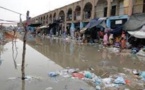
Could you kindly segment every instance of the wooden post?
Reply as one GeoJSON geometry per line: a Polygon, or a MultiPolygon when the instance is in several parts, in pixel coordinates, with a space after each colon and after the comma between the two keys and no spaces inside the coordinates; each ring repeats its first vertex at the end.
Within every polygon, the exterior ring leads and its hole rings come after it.
{"type": "Polygon", "coordinates": [[[96,13],[95,8],[95,0],[91,1],[93,2],[92,7],[91,15],[91,19],[94,19],[95,17],[95,11],[96,13]]]}
{"type": "Polygon", "coordinates": [[[21,79],[24,80],[25,80],[25,61],[26,47],[26,41],[27,33],[27,29],[29,22],[29,11],[27,11],[26,21],[26,25],[24,27],[25,31],[23,39],[23,47],[22,60],[22,64],[21,69],[22,75],[21,79]]]}

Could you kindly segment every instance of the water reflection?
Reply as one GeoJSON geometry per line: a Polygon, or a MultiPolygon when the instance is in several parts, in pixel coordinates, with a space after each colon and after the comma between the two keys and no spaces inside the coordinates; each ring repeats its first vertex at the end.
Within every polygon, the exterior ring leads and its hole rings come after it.
{"type": "Polygon", "coordinates": [[[12,54],[14,65],[15,69],[17,69],[17,65],[16,61],[18,54],[17,46],[16,43],[16,39],[13,38],[12,41],[12,54]]]}
{"type": "Polygon", "coordinates": [[[113,73],[115,69],[116,72],[121,71],[123,67],[134,68],[138,68],[143,70],[145,68],[141,67],[138,67],[136,66],[144,63],[139,62],[137,58],[136,58],[134,62],[131,58],[132,56],[129,54],[125,52],[119,53],[118,54],[110,52],[108,49],[104,48],[102,48],[98,45],[99,46],[86,45],[79,45],[72,41],[71,40],[69,44],[67,41],[60,39],[44,39],[46,40],[42,40],[40,43],[44,44],[43,45],[39,45],[36,47],[33,46],[36,45],[32,42],[27,43],[30,45],[38,51],[58,64],[65,68],[67,67],[78,68],[81,70],[88,70],[88,68],[94,68],[94,72],[97,73],[101,71],[99,70],[103,71],[103,69],[108,71],[109,73],[112,68],[113,73]]]}
{"type": "Polygon", "coordinates": [[[21,90],[25,90],[25,80],[21,80],[22,82],[22,86],[21,90]]]}
{"type": "Polygon", "coordinates": [[[0,44],[0,66],[2,64],[1,53],[2,53],[1,46],[0,44]]]}
{"type": "Polygon", "coordinates": [[[2,60],[0,60],[0,66],[2,64],[2,60]]]}
{"type": "Polygon", "coordinates": [[[29,32],[27,34],[27,41],[35,41],[35,35],[34,35],[29,32]]]}
{"type": "MultiPolygon", "coordinates": [[[[21,79],[11,82],[7,82],[7,80],[5,80],[11,76],[15,76],[15,77],[19,76],[23,72],[19,72],[19,67],[16,71],[13,67],[13,60],[15,64],[16,63],[20,63],[21,61],[21,55],[17,55],[17,53],[22,53],[22,41],[18,40],[15,40],[11,43],[13,44],[9,43],[5,46],[9,49],[7,50],[12,50],[13,58],[12,62],[11,57],[7,57],[7,55],[11,54],[11,52],[6,52],[4,56],[5,56],[6,61],[5,66],[4,64],[1,71],[0,69],[1,76],[0,80],[1,80],[0,84],[2,88],[2,90],[27,90],[25,89],[34,90],[45,90],[45,88],[50,87],[54,87],[54,90],[63,90],[65,86],[63,82],[64,81],[57,82],[57,86],[56,88],[56,83],[49,81],[48,78],[47,73],[51,71],[57,71],[61,69],[62,69],[62,67],[66,68],[67,67],[74,68],[78,68],[81,70],[92,70],[92,72],[99,76],[104,76],[107,74],[112,74],[118,72],[122,72],[122,68],[126,68],[144,70],[144,64],[135,57],[131,56],[132,55],[127,55],[127,53],[121,53],[117,55],[113,53],[110,53],[107,49],[103,48],[100,48],[100,46],[84,45],[79,45],[74,42],[69,43],[64,40],[60,39],[43,39],[38,37],[33,41],[28,41],[27,50],[27,55],[26,59],[27,59],[26,63],[29,64],[26,68],[26,72],[24,72],[25,73],[31,75],[40,76],[44,78],[44,79],[37,81],[37,80],[30,82],[26,80],[19,80],[21,79]],[[17,83],[15,86],[12,86],[14,82],[17,83]],[[6,70],[8,66],[9,66],[9,70],[6,70]],[[58,88],[62,86],[63,89],[58,88]],[[38,54],[37,50],[38,51],[40,52],[38,54]],[[5,77],[3,80],[3,76],[5,77]],[[12,44],[12,49],[11,47],[12,44]],[[43,56],[45,55],[46,57],[43,56]]],[[[72,89],[75,90],[80,90],[78,89],[72,89]]],[[[73,87],[71,83],[70,85],[72,87],[73,87]]],[[[67,86],[68,82],[66,82],[67,86]]],[[[87,90],[89,89],[84,89],[87,90]]]]}
{"type": "Polygon", "coordinates": [[[0,40],[0,65],[2,65],[3,59],[2,60],[2,55],[6,50],[4,47],[5,42],[4,44],[3,40],[0,40]]]}
{"type": "Polygon", "coordinates": [[[74,43],[72,42],[70,42],[70,54],[73,55],[74,51],[74,43]]]}

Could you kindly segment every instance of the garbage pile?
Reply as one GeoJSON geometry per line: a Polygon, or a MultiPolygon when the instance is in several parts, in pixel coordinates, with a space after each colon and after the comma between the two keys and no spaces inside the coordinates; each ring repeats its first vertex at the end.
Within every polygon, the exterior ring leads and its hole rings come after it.
{"type": "MultiPolygon", "coordinates": [[[[110,75],[109,77],[103,78],[99,76],[98,76],[93,73],[89,71],[81,71],[78,69],[65,69],[63,70],[54,72],[50,72],[48,73],[49,77],[57,77],[61,76],[66,78],[79,79],[87,82],[91,82],[96,88],[96,90],[112,90],[116,89],[123,90],[131,90],[131,88],[137,87],[137,89],[139,89],[143,90],[145,87],[145,71],[141,72],[137,72],[129,70],[132,71],[127,75],[123,73],[119,73],[114,75],[110,75]]],[[[124,69],[128,72],[129,69],[124,69]]]]}
{"type": "Polygon", "coordinates": [[[138,52],[136,53],[137,55],[145,57],[145,48],[142,49],[138,52]]]}

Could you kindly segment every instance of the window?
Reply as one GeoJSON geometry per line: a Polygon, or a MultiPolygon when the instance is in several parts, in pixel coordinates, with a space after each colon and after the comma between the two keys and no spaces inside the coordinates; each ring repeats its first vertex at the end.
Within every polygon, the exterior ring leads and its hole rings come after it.
{"type": "MultiPolygon", "coordinates": [[[[112,5],[111,12],[111,16],[115,16],[116,14],[116,5],[114,5],[113,7],[112,5]]],[[[105,7],[104,10],[104,17],[107,17],[107,9],[109,8],[105,7]]]]}
{"type": "Polygon", "coordinates": [[[116,14],[116,5],[115,5],[113,6],[112,7],[111,12],[111,16],[115,16],[116,14]]]}
{"type": "Polygon", "coordinates": [[[107,7],[105,7],[104,10],[104,17],[107,17],[107,7]]]}

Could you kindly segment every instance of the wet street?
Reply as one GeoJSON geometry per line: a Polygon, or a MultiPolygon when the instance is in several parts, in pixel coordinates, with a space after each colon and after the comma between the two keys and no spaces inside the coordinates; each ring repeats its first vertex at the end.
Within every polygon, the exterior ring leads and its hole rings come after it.
{"type": "Polygon", "coordinates": [[[97,90],[91,84],[87,83],[82,80],[59,77],[53,78],[49,77],[48,73],[51,72],[61,70],[68,68],[78,68],[78,69],[83,71],[84,70],[90,71],[101,77],[106,77],[112,74],[123,73],[129,74],[125,71],[125,69],[129,69],[133,70],[134,69],[144,71],[145,69],[145,59],[134,55],[131,55],[129,51],[125,51],[121,53],[113,53],[106,48],[98,44],[93,44],[95,45],[89,44],[79,44],[74,41],[65,40],[57,38],[51,39],[53,38],[43,38],[37,37],[35,38],[29,38],[27,43],[26,52],[26,56],[25,73],[28,79],[23,81],[21,79],[21,70],[22,52],[23,42],[19,39],[9,40],[8,39],[6,43],[0,45],[1,54],[0,52],[0,90],[97,90]]]}

